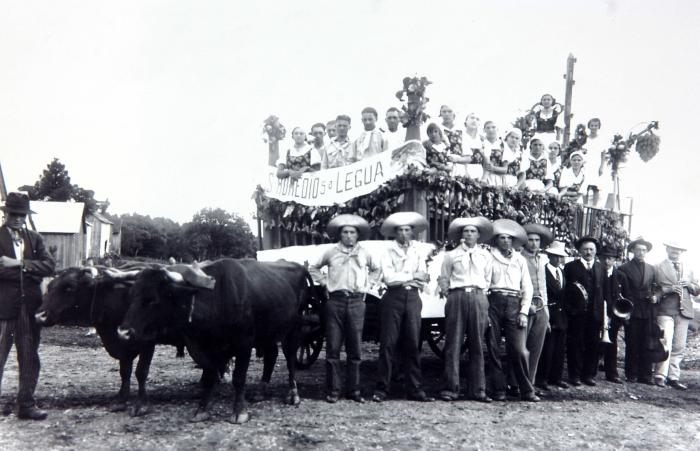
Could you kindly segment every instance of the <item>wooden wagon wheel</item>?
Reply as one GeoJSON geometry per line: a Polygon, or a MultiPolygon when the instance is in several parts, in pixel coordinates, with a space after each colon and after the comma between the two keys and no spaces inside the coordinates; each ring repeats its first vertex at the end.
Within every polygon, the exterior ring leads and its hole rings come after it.
{"type": "MultiPolygon", "coordinates": [[[[424,331],[423,338],[428,344],[428,345],[435,355],[444,360],[444,350],[445,340],[444,319],[438,319],[436,320],[432,320],[424,321],[423,326],[424,331]]],[[[461,353],[465,352],[467,345],[466,336],[461,347],[461,353]]]]}
{"type": "Polygon", "coordinates": [[[297,349],[297,363],[296,365],[298,369],[308,369],[318,358],[323,347],[324,337],[324,326],[323,309],[325,302],[325,298],[322,287],[312,286],[313,293],[308,302],[303,305],[300,310],[302,321],[299,346],[297,349]]]}

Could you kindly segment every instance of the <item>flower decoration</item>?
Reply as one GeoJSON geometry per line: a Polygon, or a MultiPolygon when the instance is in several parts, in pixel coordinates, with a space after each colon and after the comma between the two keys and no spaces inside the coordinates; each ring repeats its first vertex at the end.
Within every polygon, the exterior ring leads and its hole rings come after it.
{"type": "Polygon", "coordinates": [[[424,95],[428,85],[433,84],[425,77],[419,77],[404,77],[403,82],[403,88],[396,93],[397,100],[404,101],[405,96],[406,104],[402,106],[403,113],[401,117],[401,121],[404,127],[408,127],[412,125],[420,125],[428,120],[429,116],[425,111],[425,106],[430,99],[424,95]]]}
{"type": "Polygon", "coordinates": [[[612,145],[606,152],[607,165],[611,166],[613,176],[617,173],[621,163],[626,162],[630,151],[628,142],[620,135],[615,135],[613,139],[612,145]]]}
{"type": "Polygon", "coordinates": [[[263,138],[264,142],[269,143],[274,143],[280,141],[285,137],[286,133],[286,129],[280,122],[278,116],[271,115],[263,122],[263,138]]]}

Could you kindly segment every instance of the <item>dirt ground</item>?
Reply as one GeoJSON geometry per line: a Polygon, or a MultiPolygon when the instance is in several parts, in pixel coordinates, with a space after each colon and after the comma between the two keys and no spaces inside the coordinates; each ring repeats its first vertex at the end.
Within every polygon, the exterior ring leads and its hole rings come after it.
{"type": "MultiPolygon", "coordinates": [[[[101,349],[99,339],[83,337],[84,329],[63,327],[44,329],[41,349],[42,371],[37,394],[39,406],[49,411],[49,419],[41,422],[21,422],[13,415],[0,417],[0,449],[16,450],[25,449],[320,449],[562,449],[575,448],[604,449],[700,449],[700,336],[691,336],[683,380],[691,387],[685,392],[636,384],[616,385],[601,381],[596,388],[585,387],[553,392],[542,402],[535,404],[511,400],[488,405],[467,401],[421,404],[403,400],[400,386],[392,399],[382,404],[368,403],[361,405],[344,399],[334,406],[323,401],[324,355],[308,370],[299,372],[298,379],[302,404],[297,408],[281,404],[286,390],[286,370],[282,355],[275,371],[270,398],[250,404],[251,421],[243,425],[234,425],[228,422],[231,410],[231,383],[219,386],[213,405],[213,418],[204,424],[187,421],[196,408],[199,373],[189,358],[177,360],[174,348],[162,347],[156,351],[149,379],[149,389],[152,412],[144,417],[132,418],[126,412],[110,413],[107,409],[108,400],[119,390],[118,364],[101,349]]],[[[439,389],[441,361],[425,347],[423,360],[426,389],[433,394],[439,389]]],[[[362,373],[366,394],[371,392],[376,371],[377,344],[365,343],[362,373]]],[[[3,403],[16,393],[17,371],[14,351],[7,364],[3,385],[3,403]]],[[[250,389],[254,387],[261,374],[262,362],[255,360],[249,373],[250,389]]],[[[137,388],[133,379],[132,392],[137,388]]]]}

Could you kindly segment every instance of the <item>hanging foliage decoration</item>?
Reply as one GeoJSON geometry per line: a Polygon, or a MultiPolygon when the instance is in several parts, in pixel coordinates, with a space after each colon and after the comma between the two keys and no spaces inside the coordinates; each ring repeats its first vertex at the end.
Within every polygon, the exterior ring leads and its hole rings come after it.
{"type": "MultiPolygon", "coordinates": [[[[583,219],[583,207],[579,204],[560,199],[556,195],[537,193],[510,188],[487,186],[467,177],[451,176],[442,171],[410,167],[404,174],[390,181],[373,192],[353,199],[346,203],[332,206],[313,207],[291,202],[283,202],[266,196],[263,189],[259,185],[253,196],[258,208],[258,215],[268,231],[279,226],[284,230],[305,235],[309,242],[329,242],[330,238],[325,231],[328,221],[338,214],[351,213],[361,216],[367,220],[372,230],[371,239],[382,239],[379,230],[385,217],[401,209],[407,192],[413,189],[424,191],[428,205],[430,220],[436,216],[467,217],[481,215],[493,220],[503,218],[512,219],[521,224],[532,222],[544,224],[553,230],[556,238],[566,243],[571,255],[575,255],[573,245],[578,238],[578,225],[583,219]]],[[[594,209],[588,222],[594,235],[605,244],[623,248],[627,238],[620,213],[594,209]]],[[[445,244],[436,242],[439,247],[445,244]]]]}
{"type": "Polygon", "coordinates": [[[433,84],[425,77],[404,77],[403,82],[403,88],[395,93],[399,101],[404,101],[404,95],[407,103],[402,106],[403,113],[401,119],[403,126],[407,128],[412,125],[421,125],[429,119],[429,115],[425,111],[425,107],[429,100],[429,98],[425,96],[425,92],[428,85],[433,84]]]}
{"type": "Polygon", "coordinates": [[[280,122],[278,116],[270,115],[263,123],[263,141],[267,143],[272,143],[283,140],[286,134],[286,129],[280,122]]]}

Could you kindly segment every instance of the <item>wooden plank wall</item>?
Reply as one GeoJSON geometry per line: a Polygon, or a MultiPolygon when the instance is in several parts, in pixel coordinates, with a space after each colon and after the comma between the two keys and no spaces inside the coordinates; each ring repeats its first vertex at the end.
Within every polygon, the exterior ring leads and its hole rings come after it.
{"type": "Polygon", "coordinates": [[[73,266],[77,266],[81,264],[84,259],[84,240],[82,234],[55,234],[47,233],[42,235],[46,247],[49,252],[54,245],[56,248],[55,257],[57,270],[73,266]]]}

